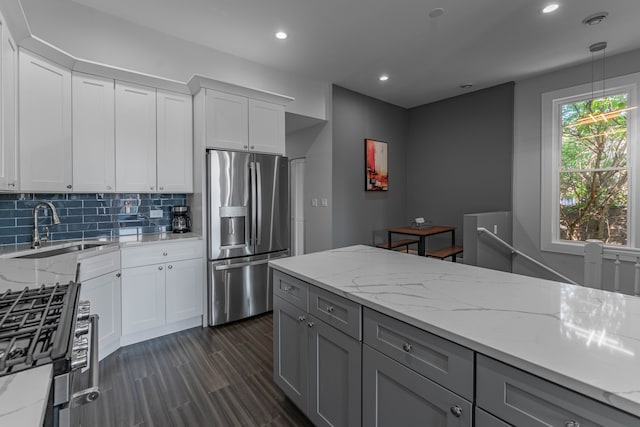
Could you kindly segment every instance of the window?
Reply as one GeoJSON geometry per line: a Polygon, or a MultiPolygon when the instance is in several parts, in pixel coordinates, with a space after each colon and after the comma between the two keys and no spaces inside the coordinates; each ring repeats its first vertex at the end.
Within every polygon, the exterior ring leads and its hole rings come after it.
{"type": "Polygon", "coordinates": [[[635,170],[640,164],[639,150],[636,146],[637,85],[640,81],[640,73],[605,81],[605,89],[595,90],[591,83],[585,85],[542,94],[542,185],[541,240],[543,250],[576,253],[582,253],[582,242],[589,239],[597,239],[612,247],[635,248],[640,244],[640,237],[636,234],[640,228],[640,205],[633,190],[640,189],[640,175],[635,170]]]}

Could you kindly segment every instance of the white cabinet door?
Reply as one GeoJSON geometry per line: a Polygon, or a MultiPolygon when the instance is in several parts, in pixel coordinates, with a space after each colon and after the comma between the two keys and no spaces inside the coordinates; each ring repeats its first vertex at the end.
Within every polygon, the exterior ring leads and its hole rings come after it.
{"type": "Polygon", "coordinates": [[[202,301],[204,281],[203,272],[202,259],[190,259],[166,264],[166,317],[167,323],[175,322],[181,320],[197,316],[202,315],[203,306],[202,301]]]}
{"type": "Polygon", "coordinates": [[[122,334],[125,335],[164,325],[165,321],[165,277],[164,264],[122,269],[122,334]]]}
{"type": "Polygon", "coordinates": [[[252,99],[249,99],[249,146],[251,151],[284,155],[285,153],[285,115],[284,106],[252,99]]]}
{"type": "Polygon", "coordinates": [[[21,190],[27,192],[55,192],[71,190],[72,177],[71,112],[71,74],[69,70],[21,49],[19,53],[19,89],[20,179],[21,190]]]}
{"type": "Polygon", "coordinates": [[[101,360],[109,354],[119,348],[122,324],[121,309],[121,283],[119,270],[104,275],[83,281],[81,285],[81,299],[90,301],[90,313],[99,315],[99,359],[101,360]]]}
{"type": "Polygon", "coordinates": [[[0,137],[0,190],[7,190],[11,191],[18,190],[18,165],[17,126],[17,48],[13,39],[12,39],[7,26],[3,22],[1,30],[2,41],[1,48],[1,62],[0,66],[2,83],[1,88],[1,93],[2,101],[0,105],[2,117],[2,131],[0,137]]]}
{"type": "Polygon", "coordinates": [[[115,87],[115,132],[116,154],[116,191],[121,192],[156,192],[156,90],[149,87],[124,83],[117,81],[115,87]]]}
{"type": "Polygon", "coordinates": [[[237,150],[248,150],[248,99],[243,97],[207,89],[205,110],[206,112],[206,144],[207,148],[213,148],[237,150]]]}
{"type": "Polygon", "coordinates": [[[115,192],[115,151],[114,118],[114,80],[107,79],[74,72],[72,77],[73,109],[73,191],[99,192],[115,192]]]}
{"type": "Polygon", "coordinates": [[[193,192],[193,145],[192,100],[192,96],[165,91],[157,89],[157,183],[159,191],[169,193],[188,193],[193,192]]]}

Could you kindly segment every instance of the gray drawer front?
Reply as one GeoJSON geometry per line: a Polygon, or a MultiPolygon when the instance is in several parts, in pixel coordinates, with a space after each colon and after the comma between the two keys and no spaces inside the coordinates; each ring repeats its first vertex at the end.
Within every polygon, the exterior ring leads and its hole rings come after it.
{"type": "Polygon", "coordinates": [[[362,427],[409,427],[413,426],[436,427],[472,427],[472,406],[470,402],[386,356],[363,344],[362,381],[362,427]]]}
{"type": "Polygon", "coordinates": [[[619,427],[640,426],[640,419],[567,389],[482,355],[477,356],[477,405],[496,416],[518,427],[564,426],[573,421],[584,427],[600,426],[619,427]]]}
{"type": "Polygon", "coordinates": [[[273,269],[273,286],[274,294],[279,296],[305,311],[308,311],[308,291],[309,285],[305,282],[273,269]]]}
{"type": "Polygon", "coordinates": [[[475,427],[512,427],[511,425],[499,419],[477,407],[475,409],[475,427]]]}
{"type": "Polygon", "coordinates": [[[357,340],[361,342],[361,305],[342,297],[314,286],[310,286],[309,293],[309,313],[357,340]]]}
{"type": "Polygon", "coordinates": [[[372,310],[365,307],[363,317],[363,342],[394,359],[413,370],[471,401],[473,400],[474,373],[474,360],[473,351],[402,322],[372,310]]]}

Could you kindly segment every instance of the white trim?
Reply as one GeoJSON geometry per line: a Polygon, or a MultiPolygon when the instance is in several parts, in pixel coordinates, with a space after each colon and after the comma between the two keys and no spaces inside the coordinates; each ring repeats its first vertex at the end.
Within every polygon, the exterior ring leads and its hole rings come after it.
{"type": "MultiPolygon", "coordinates": [[[[582,255],[584,251],[583,242],[572,242],[559,239],[559,204],[555,201],[559,200],[559,190],[556,176],[560,165],[559,132],[561,121],[558,109],[561,104],[583,100],[602,93],[601,81],[548,92],[542,94],[541,105],[541,213],[540,246],[543,251],[582,255]]],[[[638,108],[628,115],[628,144],[630,164],[629,183],[629,212],[634,214],[635,218],[629,217],[628,240],[630,247],[606,246],[607,250],[615,253],[619,249],[632,252],[640,243],[640,236],[636,235],[640,232],[640,201],[634,195],[635,189],[640,188],[640,173],[635,172],[640,163],[640,150],[636,147],[638,131],[638,108]]],[[[605,80],[605,95],[622,92],[629,92],[629,106],[638,106],[638,87],[640,83],[640,72],[605,80]]]]}

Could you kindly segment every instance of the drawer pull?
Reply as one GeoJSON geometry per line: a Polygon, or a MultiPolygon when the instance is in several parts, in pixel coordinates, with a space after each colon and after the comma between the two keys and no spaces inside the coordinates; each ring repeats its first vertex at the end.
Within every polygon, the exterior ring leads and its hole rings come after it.
{"type": "Polygon", "coordinates": [[[159,265],[158,270],[162,271],[160,270],[163,270],[163,268],[164,267],[160,266],[159,265]]]}
{"type": "Polygon", "coordinates": [[[408,353],[409,351],[410,353],[412,349],[412,345],[408,343],[404,343],[402,348],[403,348],[404,351],[408,353]]]}
{"type": "Polygon", "coordinates": [[[288,287],[287,285],[284,289],[285,292],[290,292],[292,291],[294,287],[290,285],[288,287]]]}
{"type": "Polygon", "coordinates": [[[172,269],[172,265],[168,265],[168,269],[172,269]]]}
{"type": "Polygon", "coordinates": [[[167,252],[163,252],[163,256],[167,256],[169,254],[167,252]]]}
{"type": "Polygon", "coordinates": [[[456,417],[461,417],[463,411],[461,407],[457,405],[450,407],[450,409],[451,413],[456,417]]]}
{"type": "Polygon", "coordinates": [[[119,278],[121,277],[121,273],[119,271],[117,274],[116,272],[116,277],[119,278]]]}
{"type": "Polygon", "coordinates": [[[314,325],[314,323],[312,322],[310,322],[307,324],[309,328],[312,328],[314,325]]]}
{"type": "Polygon", "coordinates": [[[302,315],[298,317],[298,320],[301,322],[305,320],[306,320],[306,316],[302,315]]]}
{"type": "Polygon", "coordinates": [[[332,313],[334,311],[334,307],[332,306],[328,306],[326,309],[326,310],[328,313],[332,313]]]}
{"type": "Polygon", "coordinates": [[[564,426],[565,427],[581,427],[581,425],[578,421],[572,420],[567,420],[569,421],[565,421],[564,426]]]}

